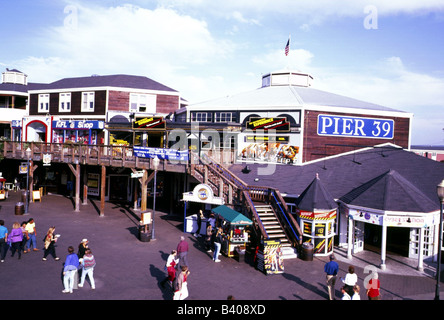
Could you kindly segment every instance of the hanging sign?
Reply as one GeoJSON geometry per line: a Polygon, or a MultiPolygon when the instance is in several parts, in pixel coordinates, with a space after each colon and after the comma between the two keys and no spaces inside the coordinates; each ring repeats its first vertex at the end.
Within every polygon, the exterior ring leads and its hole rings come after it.
{"type": "Polygon", "coordinates": [[[133,149],[135,157],[148,158],[153,158],[158,157],[159,159],[179,161],[188,161],[189,157],[188,154],[188,150],[180,150],[160,148],[142,147],[138,146],[134,146],[133,149]]]}

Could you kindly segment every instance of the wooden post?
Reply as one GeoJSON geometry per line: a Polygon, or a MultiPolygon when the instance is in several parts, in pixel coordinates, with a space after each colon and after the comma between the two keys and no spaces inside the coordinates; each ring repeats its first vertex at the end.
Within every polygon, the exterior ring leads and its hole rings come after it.
{"type": "Polygon", "coordinates": [[[105,195],[106,177],[106,167],[102,165],[101,172],[101,197],[100,212],[100,216],[104,216],[105,206],[105,195]]]}
{"type": "Polygon", "coordinates": [[[75,168],[70,164],[68,164],[68,165],[72,172],[75,177],[75,183],[76,187],[75,194],[75,210],[76,212],[80,211],[79,207],[80,201],[80,164],[77,163],[75,168]]]}
{"type": "Polygon", "coordinates": [[[146,169],[143,169],[142,185],[140,186],[142,187],[141,194],[141,212],[142,212],[146,211],[147,207],[147,195],[148,173],[146,169]]]}

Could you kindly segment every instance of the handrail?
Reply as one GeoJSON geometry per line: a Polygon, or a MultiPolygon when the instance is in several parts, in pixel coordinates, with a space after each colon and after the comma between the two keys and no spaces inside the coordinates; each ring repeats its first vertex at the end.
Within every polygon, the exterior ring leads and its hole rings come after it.
{"type": "Polygon", "coordinates": [[[243,193],[245,201],[246,201],[248,206],[252,212],[252,215],[258,224],[259,230],[260,228],[261,233],[264,237],[268,239],[269,238],[268,233],[267,233],[262,221],[260,218],[258,213],[250,196],[249,192],[247,190],[243,190],[243,193]]]}
{"type": "Polygon", "coordinates": [[[271,190],[271,194],[273,197],[275,201],[275,202],[281,211],[282,215],[285,219],[287,223],[287,224],[291,230],[293,234],[298,241],[300,241],[300,238],[293,228],[292,224],[288,219],[288,217],[286,211],[282,209],[282,208],[279,201],[276,198],[275,191],[271,190]]]}

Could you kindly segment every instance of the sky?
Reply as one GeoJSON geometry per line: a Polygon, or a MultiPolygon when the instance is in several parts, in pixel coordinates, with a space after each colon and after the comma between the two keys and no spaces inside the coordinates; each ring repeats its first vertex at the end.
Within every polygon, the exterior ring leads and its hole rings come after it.
{"type": "Polygon", "coordinates": [[[176,90],[191,104],[201,102],[260,88],[262,74],[285,69],[310,73],[315,78],[311,87],[407,112],[413,113],[411,144],[444,145],[444,0],[339,0],[335,1],[327,0],[165,0],[161,1],[75,0],[18,0],[0,2],[0,70],[17,69],[27,74],[29,82],[49,83],[62,78],[93,75],[128,74],[146,76],[176,90]],[[287,57],[283,50],[290,37],[290,51],[287,57]]]}

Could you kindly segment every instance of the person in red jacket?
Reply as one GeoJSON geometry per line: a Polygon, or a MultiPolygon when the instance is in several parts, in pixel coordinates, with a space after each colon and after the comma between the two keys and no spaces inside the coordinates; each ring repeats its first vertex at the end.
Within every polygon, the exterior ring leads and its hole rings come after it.
{"type": "Polygon", "coordinates": [[[378,274],[375,270],[372,274],[372,279],[368,282],[367,289],[367,293],[366,291],[369,300],[379,300],[381,299],[380,288],[380,282],[378,278],[378,274]]]}

